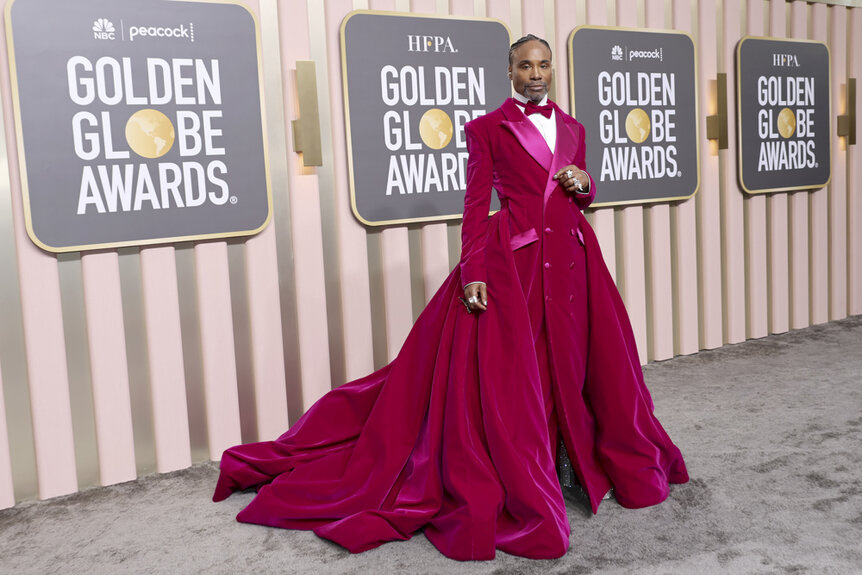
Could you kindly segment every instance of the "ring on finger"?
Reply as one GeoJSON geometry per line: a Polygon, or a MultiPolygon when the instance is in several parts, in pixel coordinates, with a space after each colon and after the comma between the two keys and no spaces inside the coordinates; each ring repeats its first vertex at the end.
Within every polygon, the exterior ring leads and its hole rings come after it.
{"type": "Polygon", "coordinates": [[[478,297],[474,296],[472,296],[468,298],[468,302],[473,304],[478,303],[478,297]]]}

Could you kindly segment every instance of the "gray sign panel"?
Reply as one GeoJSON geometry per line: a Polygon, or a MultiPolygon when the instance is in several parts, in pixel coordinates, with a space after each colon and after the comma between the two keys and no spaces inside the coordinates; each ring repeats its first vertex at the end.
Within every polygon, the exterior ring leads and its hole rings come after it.
{"type": "Polygon", "coordinates": [[[488,19],[460,19],[357,11],[348,15],[342,25],[342,58],[350,168],[351,202],[355,217],[368,226],[460,218],[463,211],[467,156],[464,123],[495,109],[511,94],[511,85],[507,77],[509,32],[501,22],[488,19]]]}
{"type": "Polygon", "coordinates": [[[748,194],[818,188],[826,185],[831,180],[831,145],[830,58],[827,45],[817,42],[745,37],[737,45],[737,95],[739,154],[739,178],[742,187],[748,194]]]}
{"type": "Polygon", "coordinates": [[[267,224],[271,209],[263,133],[257,28],[253,14],[236,4],[145,0],[16,0],[7,6],[8,40],[13,65],[12,78],[28,233],[39,247],[58,252],[256,233],[267,224]]]}
{"type": "Polygon", "coordinates": [[[569,52],[572,104],[576,117],[585,127],[587,139],[586,161],[588,171],[599,184],[595,206],[657,202],[689,198],[696,193],[700,183],[695,56],[694,43],[686,33],[583,26],[575,29],[569,37],[569,52]]]}

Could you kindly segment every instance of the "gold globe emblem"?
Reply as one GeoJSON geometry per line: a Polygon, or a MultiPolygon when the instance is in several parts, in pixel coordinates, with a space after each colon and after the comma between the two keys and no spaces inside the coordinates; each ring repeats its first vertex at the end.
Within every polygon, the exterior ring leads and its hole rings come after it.
{"type": "Polygon", "coordinates": [[[777,123],[779,134],[784,138],[789,138],[794,134],[796,126],[796,118],[792,111],[788,108],[784,108],[778,113],[777,123]]]}
{"type": "Polygon", "coordinates": [[[152,109],[143,109],[134,113],[126,123],[125,134],[128,145],[138,155],[147,158],[157,158],[162,156],[170,150],[175,140],[175,129],[169,118],[160,111],[152,109]]]}
{"type": "Polygon", "coordinates": [[[449,143],[453,135],[453,125],[451,120],[445,112],[439,109],[435,108],[425,112],[420,120],[419,127],[420,136],[425,145],[432,149],[438,150],[446,147],[449,143]]]}
{"type": "Polygon", "coordinates": [[[632,142],[640,144],[646,140],[650,133],[650,121],[648,116],[645,111],[639,108],[635,108],[628,113],[625,124],[627,136],[632,142]]]}

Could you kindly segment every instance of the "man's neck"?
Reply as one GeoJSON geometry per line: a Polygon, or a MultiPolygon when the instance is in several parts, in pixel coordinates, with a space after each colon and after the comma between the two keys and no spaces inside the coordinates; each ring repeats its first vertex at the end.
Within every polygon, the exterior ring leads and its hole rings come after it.
{"type": "MultiPolygon", "coordinates": [[[[522,94],[515,92],[513,98],[517,101],[525,105],[526,105],[529,100],[522,94]]],[[[543,105],[547,104],[548,96],[549,95],[545,94],[540,102],[537,103],[537,105],[543,105]]]]}

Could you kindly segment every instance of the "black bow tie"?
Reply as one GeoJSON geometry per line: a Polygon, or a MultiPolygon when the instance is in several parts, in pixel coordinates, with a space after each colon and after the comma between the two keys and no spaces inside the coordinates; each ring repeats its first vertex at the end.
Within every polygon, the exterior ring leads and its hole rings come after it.
{"type": "Polygon", "coordinates": [[[525,115],[529,116],[535,113],[539,113],[549,119],[552,115],[553,109],[552,105],[548,104],[542,105],[536,105],[533,101],[529,101],[525,104],[515,100],[517,104],[523,108],[525,115]]]}

